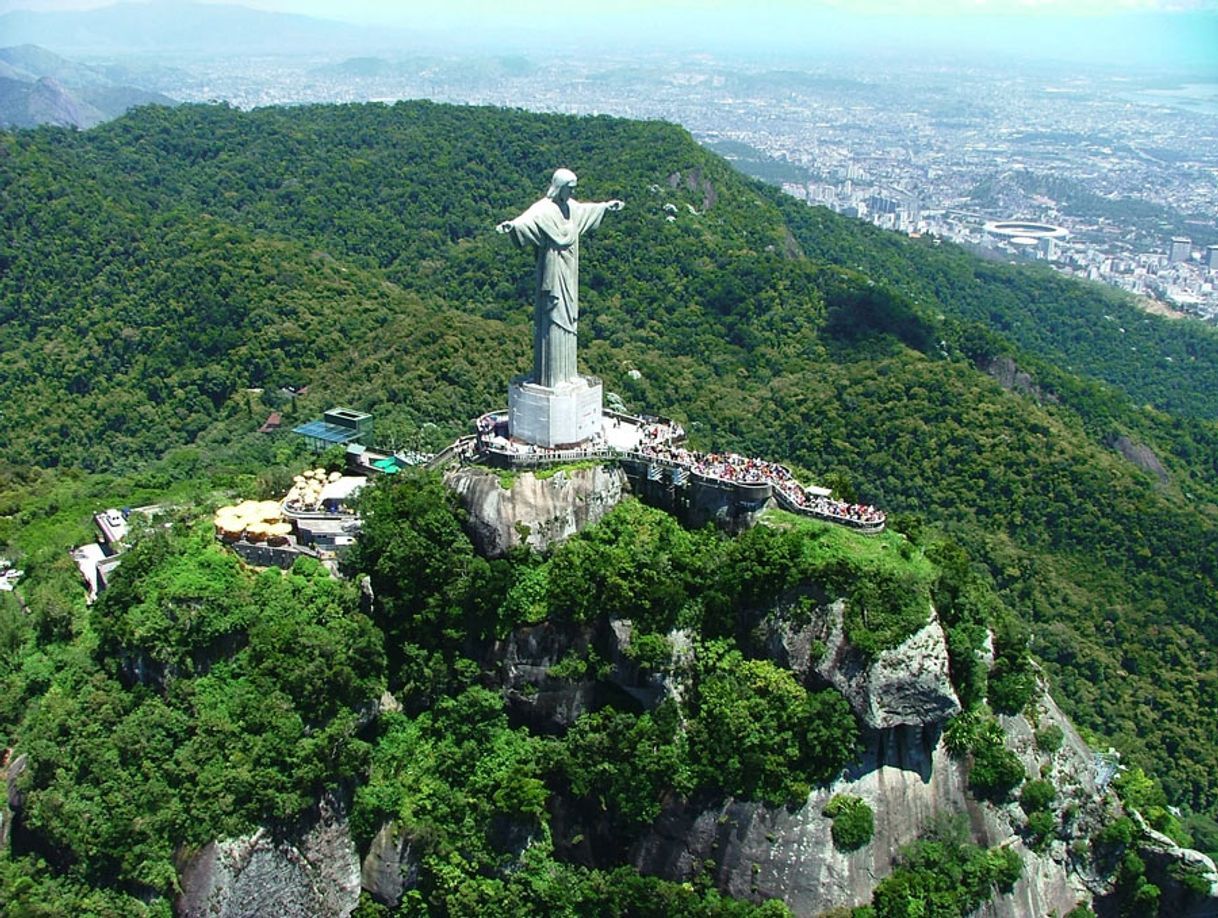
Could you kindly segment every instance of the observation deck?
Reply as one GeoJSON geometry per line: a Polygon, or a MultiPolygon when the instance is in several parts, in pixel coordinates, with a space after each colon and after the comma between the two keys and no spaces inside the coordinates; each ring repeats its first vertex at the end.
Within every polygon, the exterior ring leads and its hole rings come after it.
{"type": "Polygon", "coordinates": [[[769,500],[791,513],[848,527],[864,534],[878,534],[886,527],[886,513],[871,506],[833,499],[829,489],[801,484],[785,465],[731,453],[704,453],[684,448],[684,428],[672,420],[654,416],[635,416],[604,409],[602,432],[586,444],[572,448],[548,448],[513,440],[508,435],[508,410],[490,411],[475,420],[476,434],[459,439],[427,463],[430,468],[441,468],[453,462],[478,462],[518,471],[586,461],[619,463],[630,477],[672,491],[686,491],[695,488],[721,491],[746,508],[759,511],[769,500]]]}

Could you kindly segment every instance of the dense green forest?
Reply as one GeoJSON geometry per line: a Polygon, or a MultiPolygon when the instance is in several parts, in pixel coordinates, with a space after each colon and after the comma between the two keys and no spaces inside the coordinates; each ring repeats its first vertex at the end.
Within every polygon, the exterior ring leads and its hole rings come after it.
{"type": "MultiPolygon", "coordinates": [[[[969,571],[940,572],[898,535],[875,541],[823,524],[762,526],[735,540],[710,529],[685,531],[667,514],[630,501],[546,558],[524,551],[492,563],[475,554],[452,492],[435,475],[413,475],[372,488],[362,506],[366,529],[338,582],[313,559],[300,559],[291,571],[251,572],[213,540],[207,520],[184,517],[144,536],[124,561],[121,574],[94,606],[61,623],[57,640],[27,633],[31,624],[6,620],[11,651],[34,639],[39,646],[6,656],[2,698],[9,737],[28,759],[12,854],[0,858],[0,886],[21,914],[162,914],[177,886],[175,862],[182,853],[264,822],[288,823],[325,788],[356,785],[351,818],[357,840],[365,844],[391,819],[421,852],[419,879],[407,905],[444,914],[784,915],[777,902],[756,907],[719,897],[707,877],[684,886],[641,877],[628,869],[596,870],[570,865],[557,855],[579,843],[569,826],[585,824],[608,849],[623,852],[674,796],[803,805],[812,786],[829,781],[859,756],[860,729],[847,701],[834,689],[807,690],[788,669],[746,653],[752,616],[794,587],[865,594],[872,620],[901,619],[909,591],[925,617],[932,578],[949,622],[983,623],[960,597],[994,601],[969,571]],[[683,670],[690,690],[650,711],[615,705],[583,714],[561,738],[510,726],[501,694],[485,687],[494,638],[525,624],[583,625],[607,613],[635,621],[635,661],[661,671],[683,670]],[[665,634],[677,622],[698,636],[689,661],[678,664],[665,634]],[[405,706],[370,719],[369,706],[388,687],[405,706]],[[566,806],[567,838],[551,837],[551,807],[566,806]],[[365,610],[354,580],[366,575],[379,602],[365,610]]],[[[918,858],[917,881],[975,904],[1019,877],[1019,858],[984,854],[958,840],[952,848],[918,858]],[[968,856],[988,864],[972,887],[951,876],[955,858],[968,856]]],[[[596,679],[605,663],[592,646],[554,666],[554,679],[596,679]]],[[[893,913],[877,891],[878,915],[893,913]]],[[[1021,766],[1004,795],[1024,780],[1021,766]]]]}
{"type": "MultiPolygon", "coordinates": [[[[719,767],[714,709],[743,687],[758,691],[771,730],[802,730],[811,709],[832,711],[835,701],[793,694],[780,672],[761,672],[731,627],[747,583],[706,589],[703,539],[649,520],[673,567],[655,578],[675,593],[622,595],[617,574],[593,591],[563,576],[595,577],[602,555],[630,572],[635,549],[571,542],[563,563],[529,558],[498,566],[467,555],[459,583],[434,565],[416,567],[417,595],[380,591],[401,613],[377,619],[343,588],[301,570],[285,580],[249,576],[187,531],[152,541],[104,601],[86,613],[63,549],[84,536],[88,511],[169,493],[193,503],[274,486],[301,458],[291,436],[252,433],[273,408],[292,425],[339,401],[373,411],[384,441],[438,447],[503,397],[508,378],[528,366],[531,261],[491,231],[540,195],[555,164],[575,169],[584,198],[627,201],[583,248],[581,359],[633,408],[680,418],[697,446],[761,454],[890,511],[892,522],[951,576],[909,579],[952,616],[952,583],[974,578],[987,597],[984,614],[961,600],[955,640],[970,648],[980,623],[1008,622],[1012,650],[998,696],[1018,709],[1025,636],[1063,706],[1079,724],[1158,777],[1200,842],[1215,847],[1218,704],[1218,337],[1211,328],[1145,316],[1118,294],[1035,270],[979,262],[953,246],[905,239],[794,201],[741,176],[670,125],[405,103],[238,112],[222,105],[143,109],[86,133],[46,129],[0,135],[0,402],[0,535],[26,575],[23,601],[0,603],[4,688],[2,734],[47,761],[69,721],[94,725],[60,752],[79,766],[31,772],[38,836],[72,853],[54,868],[67,896],[95,882],[164,888],[171,848],[292,811],[321,784],[356,773],[373,775],[357,813],[423,805],[401,799],[402,751],[424,748],[439,795],[416,813],[443,851],[448,806],[494,787],[511,818],[538,821],[542,796],[568,786],[615,800],[623,827],[648,821],[662,793],[740,793],[780,802],[841,764],[817,756],[849,745],[845,726],[823,748],[791,743],[789,759],[757,768],[742,745],[735,767],[719,767]],[[619,607],[661,629],[678,621],[690,590],[717,665],[690,730],[678,736],[668,715],[605,715],[573,730],[561,750],[511,729],[460,655],[461,641],[559,610],[578,619],[619,607]],[[128,789],[130,761],[103,768],[97,745],[120,727],[148,741],[147,762],[166,762],[161,796],[122,803],[156,816],[122,823],[91,816],[128,789]],[[211,811],[185,793],[229,752],[211,722],[260,739],[248,770],[220,789],[227,806],[211,811]],[[497,747],[521,782],[499,788],[500,774],[473,775],[443,736],[460,719],[477,728],[469,743],[497,747]],[[351,712],[383,684],[433,702],[361,734],[351,712]],[[579,763],[643,735],[657,752],[639,774],[590,774],[579,763]],[[209,612],[166,631],[155,610],[184,596],[209,612]],[[310,685],[280,667],[296,653],[322,654],[331,662],[310,685]],[[1005,390],[982,369],[1006,357],[1032,378],[1025,390],[1005,390]],[[1154,452],[1163,475],[1142,471],[1113,448],[1123,438],[1154,452]],[[136,656],[165,679],[159,691],[132,680],[120,662],[136,656]],[[272,698],[284,716],[262,725],[248,698],[272,698]],[[311,636],[301,647],[284,646],[279,626],[311,636]],[[496,583],[513,604],[487,604],[496,583]]],[[[553,865],[572,895],[597,896],[607,880],[553,865]]],[[[485,849],[460,876],[487,877],[501,851],[485,849]]],[[[8,883],[45,875],[29,860],[6,865],[8,883]]],[[[450,513],[444,550],[466,552],[450,513]]],[[[689,909],[729,908],[698,889],[689,909]]],[[[910,624],[893,603],[890,638],[910,624]]],[[[810,561],[797,577],[827,576],[810,561]]],[[[447,897],[438,872],[428,895],[447,897]]],[[[611,526],[594,539],[626,539],[611,526]]]]}

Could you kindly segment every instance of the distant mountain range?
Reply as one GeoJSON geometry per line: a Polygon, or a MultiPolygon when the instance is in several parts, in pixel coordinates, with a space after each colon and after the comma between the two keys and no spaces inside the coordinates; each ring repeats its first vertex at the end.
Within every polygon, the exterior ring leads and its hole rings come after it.
{"type": "Polygon", "coordinates": [[[89,10],[43,12],[17,11],[0,15],[0,33],[6,42],[36,44],[63,54],[172,53],[199,53],[233,55],[295,53],[337,49],[354,50],[392,45],[395,39],[382,28],[374,29],[299,15],[267,12],[231,5],[156,0],[146,3],[125,3],[89,10]]]}
{"type": "Polygon", "coordinates": [[[66,59],[35,45],[0,48],[0,127],[23,128],[43,124],[87,128],[120,115],[132,107],[145,104],[175,105],[175,100],[159,93],[124,84],[112,78],[104,69],[85,65],[66,59]]]}

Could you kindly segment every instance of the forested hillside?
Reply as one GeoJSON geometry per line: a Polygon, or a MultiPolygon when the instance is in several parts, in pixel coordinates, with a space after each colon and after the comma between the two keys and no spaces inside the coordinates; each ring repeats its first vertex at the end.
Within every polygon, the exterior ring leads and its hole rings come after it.
{"type": "MultiPolygon", "coordinates": [[[[902,239],[787,199],[744,178],[671,125],[403,103],[240,112],[221,106],[143,109],[84,134],[48,129],[0,135],[0,374],[3,537],[27,569],[37,628],[5,617],[5,734],[53,729],[54,720],[20,728],[18,714],[81,655],[123,638],[72,606],[47,613],[51,585],[69,583],[54,532],[78,532],[81,507],[155,485],[229,488],[292,462],[293,443],[252,434],[272,407],[293,424],[338,401],[375,412],[382,436],[435,447],[467,427],[469,417],[503,402],[508,378],[528,367],[532,264],[492,230],[540,195],[556,164],[578,172],[581,198],[627,201],[582,247],[581,361],[632,407],[680,418],[696,444],[783,459],[841,492],[881,505],[916,545],[958,544],[952,564],[981,578],[1000,612],[1024,623],[1059,701],[1079,723],[1161,778],[1171,801],[1187,808],[1200,843],[1216,846],[1218,691],[1218,338],[1211,329],[1144,316],[1115,294],[1033,270],[983,264],[950,246],[902,239]],[[1009,392],[982,370],[1008,357],[1031,381],[1009,392]],[[1155,454],[1162,474],[1143,471],[1113,447],[1123,439],[1155,454]]],[[[276,801],[250,797],[236,812],[291,806],[296,793],[351,765],[333,758],[293,763],[276,801]]],[[[214,678],[239,680],[243,691],[278,691],[271,682],[251,634],[247,655],[214,678]]],[[[364,625],[346,597],[327,598],[308,614],[340,617],[357,636],[364,625]]],[[[344,686],[371,685],[380,665],[365,655],[340,673],[344,686]]],[[[170,699],[169,720],[211,700],[170,699]]],[[[527,813],[529,787],[519,787],[512,805],[527,813]]],[[[488,713],[486,735],[510,744],[488,713]]]]}

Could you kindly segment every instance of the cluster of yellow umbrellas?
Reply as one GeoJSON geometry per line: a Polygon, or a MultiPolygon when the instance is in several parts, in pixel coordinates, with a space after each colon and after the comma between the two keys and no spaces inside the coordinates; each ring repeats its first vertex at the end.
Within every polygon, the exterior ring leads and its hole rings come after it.
{"type": "Polygon", "coordinates": [[[286,501],[289,505],[308,510],[315,510],[320,503],[322,491],[326,484],[337,481],[341,478],[341,472],[335,471],[328,474],[324,468],[309,469],[293,478],[293,485],[286,497],[286,501]]]}
{"type": "Polygon", "coordinates": [[[282,512],[279,503],[273,500],[261,501],[247,500],[238,504],[221,507],[215,514],[213,522],[218,535],[225,539],[234,541],[244,537],[251,542],[264,541],[273,544],[282,544],[292,532],[292,525],[282,519],[282,512]]]}

